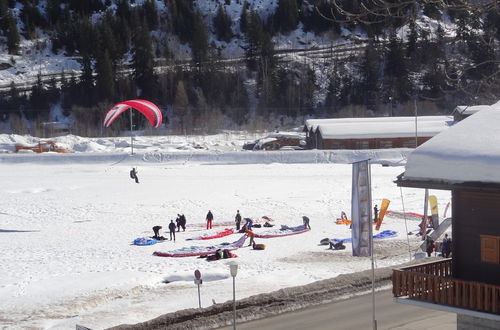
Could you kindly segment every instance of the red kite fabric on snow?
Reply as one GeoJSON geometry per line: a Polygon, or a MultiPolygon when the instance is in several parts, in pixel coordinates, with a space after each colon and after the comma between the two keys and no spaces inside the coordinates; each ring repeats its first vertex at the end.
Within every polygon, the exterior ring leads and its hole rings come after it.
{"type": "Polygon", "coordinates": [[[149,101],[140,99],[135,99],[121,102],[114,105],[108,112],[105,117],[104,122],[104,127],[109,127],[119,115],[130,108],[135,109],[144,115],[148,120],[152,126],[156,128],[160,126],[162,122],[162,114],[160,109],[153,103],[149,101]]]}

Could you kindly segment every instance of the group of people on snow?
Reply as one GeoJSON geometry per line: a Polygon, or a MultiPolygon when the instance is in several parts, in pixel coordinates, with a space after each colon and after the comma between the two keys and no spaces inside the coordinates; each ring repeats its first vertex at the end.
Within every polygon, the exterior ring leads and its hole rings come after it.
{"type": "MultiPolygon", "coordinates": [[[[174,220],[171,220],[169,224],[168,223],[169,235],[169,239],[174,241],[174,243],[176,238],[175,236],[176,228],[179,233],[181,227],[182,228],[184,232],[186,228],[186,217],[182,214],[177,214],[177,218],[174,224],[174,220]]],[[[161,236],[159,232],[162,228],[162,226],[157,225],[152,228],[155,236],[151,237],[158,240],[167,240],[165,237],[161,236]]]]}
{"type": "Polygon", "coordinates": [[[429,236],[426,237],[426,252],[428,257],[430,257],[433,251],[434,252],[441,251],[441,256],[445,258],[448,258],[451,252],[451,240],[448,236],[448,234],[445,234],[443,240],[440,244],[437,243],[429,236]]]}
{"type": "Polygon", "coordinates": [[[180,228],[182,228],[184,232],[186,228],[186,216],[185,218],[184,214],[177,214],[177,217],[175,221],[176,223],[177,231],[180,232],[180,228]]]}

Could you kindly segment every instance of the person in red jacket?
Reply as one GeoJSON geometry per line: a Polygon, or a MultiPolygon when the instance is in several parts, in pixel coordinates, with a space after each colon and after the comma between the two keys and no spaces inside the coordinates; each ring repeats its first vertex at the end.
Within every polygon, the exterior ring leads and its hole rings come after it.
{"type": "Polygon", "coordinates": [[[207,224],[206,225],[206,229],[212,229],[213,214],[212,214],[210,210],[209,210],[206,216],[206,220],[207,224]]]}
{"type": "Polygon", "coordinates": [[[246,233],[249,238],[250,236],[250,242],[248,246],[253,246],[255,244],[254,239],[255,234],[254,234],[252,230],[248,229],[246,229],[246,233]]]}

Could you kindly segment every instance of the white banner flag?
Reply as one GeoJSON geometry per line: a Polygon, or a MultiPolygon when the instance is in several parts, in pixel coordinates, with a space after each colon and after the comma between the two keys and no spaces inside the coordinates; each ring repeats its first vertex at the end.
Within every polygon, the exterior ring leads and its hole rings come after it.
{"type": "Polygon", "coordinates": [[[371,256],[372,252],[372,231],[371,208],[371,177],[369,160],[353,163],[352,182],[352,193],[351,212],[352,228],[351,232],[352,236],[352,240],[353,256],[371,256]]]}

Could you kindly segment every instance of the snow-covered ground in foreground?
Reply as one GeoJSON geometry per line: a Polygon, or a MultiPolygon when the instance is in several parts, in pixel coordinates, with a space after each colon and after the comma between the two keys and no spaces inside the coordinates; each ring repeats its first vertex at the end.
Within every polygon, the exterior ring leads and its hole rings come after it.
{"type": "MultiPolygon", "coordinates": [[[[2,185],[0,189],[0,241],[2,270],[0,277],[0,327],[12,329],[28,328],[67,329],[79,324],[98,329],[120,324],[144,321],[165,313],[198,306],[197,289],[193,282],[195,269],[202,272],[201,303],[206,306],[232,299],[232,283],[228,263],[233,260],[240,264],[236,284],[238,298],[298,285],[370,268],[369,258],[343,258],[341,263],[334,259],[336,252],[319,245],[321,238],[350,238],[349,226],[334,224],[341,211],[350,214],[351,192],[351,161],[372,157],[372,195],[374,204],[385,198],[391,199],[390,211],[405,211],[422,213],[424,190],[404,188],[402,202],[400,189],[393,182],[403,170],[404,166],[384,167],[378,163],[404,164],[408,150],[368,151],[342,151],[339,156],[318,151],[260,152],[241,152],[239,142],[217,141],[220,137],[204,137],[206,144],[212,146],[201,151],[193,148],[171,150],[160,142],[163,137],[140,137],[142,147],[132,158],[111,139],[89,139],[69,136],[58,141],[70,145],[89,146],[82,152],[71,154],[0,154],[2,185]],[[298,235],[256,241],[267,245],[264,252],[245,247],[235,251],[239,258],[208,262],[198,257],[166,258],[152,256],[153,251],[166,251],[187,247],[236,241],[242,233],[207,241],[185,240],[207,232],[203,228],[206,212],[211,209],[215,217],[214,224],[231,223],[238,208],[244,217],[259,219],[265,215],[275,219],[275,225],[300,226],[304,214],[311,219],[311,231],[298,235]],[[188,223],[187,231],[178,233],[176,242],[167,241],[151,246],[133,246],[134,238],[151,235],[154,224],[163,226],[162,234],[178,213],[185,213],[188,223]],[[128,177],[131,166],[138,167],[140,185],[128,177]],[[183,160],[170,156],[184,154],[183,160]],[[196,159],[197,152],[204,156],[196,159]]],[[[407,241],[406,232],[416,230],[418,222],[410,219],[406,228],[404,219],[387,216],[381,229],[397,230],[398,237],[387,239],[384,249],[401,248],[407,241]]],[[[376,260],[377,267],[399,264],[410,258],[399,255],[376,260]]],[[[10,145],[28,137],[0,135],[1,149],[8,151],[10,145]]],[[[438,197],[440,214],[451,197],[447,191],[430,191],[438,197]]],[[[420,239],[410,235],[410,240],[414,243],[420,239]]],[[[267,228],[257,228],[255,232],[263,232],[267,228]]]]}

